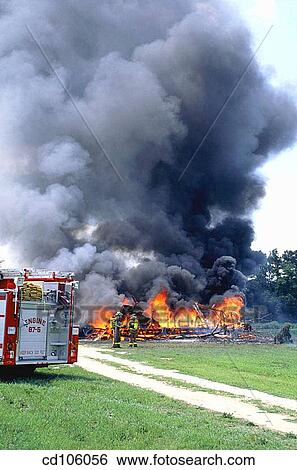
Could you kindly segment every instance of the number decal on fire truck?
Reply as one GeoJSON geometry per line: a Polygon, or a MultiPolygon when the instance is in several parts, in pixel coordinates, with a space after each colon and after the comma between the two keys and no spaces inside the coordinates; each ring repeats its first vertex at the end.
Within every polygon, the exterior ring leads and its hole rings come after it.
{"type": "Polygon", "coordinates": [[[31,333],[40,333],[41,331],[41,327],[28,327],[28,332],[31,333]]]}
{"type": "Polygon", "coordinates": [[[41,333],[42,329],[42,327],[46,327],[47,323],[47,322],[45,319],[41,318],[36,318],[34,317],[32,318],[23,319],[23,325],[28,328],[27,329],[28,333],[41,333]],[[41,325],[39,326],[34,326],[36,325],[41,325]]]}

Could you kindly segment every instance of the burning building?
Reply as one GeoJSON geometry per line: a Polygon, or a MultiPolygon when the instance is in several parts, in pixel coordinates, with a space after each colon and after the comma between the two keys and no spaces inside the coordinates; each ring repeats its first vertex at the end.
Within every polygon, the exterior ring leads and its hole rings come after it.
{"type": "MultiPolygon", "coordinates": [[[[128,336],[128,331],[127,327],[131,314],[136,314],[140,324],[139,338],[148,339],[186,337],[199,337],[215,333],[227,333],[228,329],[235,329],[243,327],[244,294],[240,292],[229,292],[217,299],[215,302],[208,306],[198,303],[186,304],[183,302],[175,305],[170,305],[168,291],[163,287],[157,294],[150,298],[143,308],[138,304],[125,298],[120,310],[123,314],[122,329],[121,327],[122,336],[128,336]]],[[[94,339],[110,339],[112,336],[110,321],[116,313],[116,309],[112,309],[102,308],[93,310],[89,325],[81,330],[81,337],[88,337],[94,339]]]]}

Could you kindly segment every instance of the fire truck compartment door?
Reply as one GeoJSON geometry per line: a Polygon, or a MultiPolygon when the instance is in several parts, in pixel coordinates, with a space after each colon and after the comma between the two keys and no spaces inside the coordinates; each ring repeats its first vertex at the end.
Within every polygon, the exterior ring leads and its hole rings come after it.
{"type": "Polygon", "coordinates": [[[0,291],[0,360],[2,359],[3,355],[3,351],[4,335],[5,330],[6,310],[6,293],[0,291]]]}
{"type": "Polygon", "coordinates": [[[68,308],[60,308],[53,313],[51,312],[49,317],[48,324],[47,356],[49,362],[63,361],[67,361],[68,348],[69,330],[70,313],[68,308]]]}
{"type": "Polygon", "coordinates": [[[47,335],[49,311],[48,307],[44,304],[29,301],[27,302],[22,302],[20,312],[19,336],[18,351],[18,357],[19,361],[26,360],[45,359],[47,355],[47,335]]]}

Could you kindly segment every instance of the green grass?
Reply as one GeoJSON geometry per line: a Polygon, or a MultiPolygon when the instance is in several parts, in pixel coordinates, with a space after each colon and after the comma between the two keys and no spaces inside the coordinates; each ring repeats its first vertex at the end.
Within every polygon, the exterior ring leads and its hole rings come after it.
{"type": "MultiPolygon", "coordinates": [[[[123,348],[128,349],[125,358],[141,361],[154,366],[167,369],[173,369],[186,374],[194,375],[221,382],[246,388],[251,388],[290,398],[297,398],[297,350],[295,345],[231,344],[203,343],[172,343],[168,342],[157,343],[148,342],[140,344],[140,348],[129,350],[124,343],[123,348]]],[[[108,345],[102,345],[108,349],[108,345]]]]}
{"type": "Polygon", "coordinates": [[[162,396],[158,394],[104,378],[75,367],[62,367],[58,369],[41,370],[34,378],[0,382],[1,423],[0,432],[0,449],[7,449],[297,449],[297,440],[295,436],[281,434],[258,428],[249,424],[231,417],[198,409],[162,396]]]}

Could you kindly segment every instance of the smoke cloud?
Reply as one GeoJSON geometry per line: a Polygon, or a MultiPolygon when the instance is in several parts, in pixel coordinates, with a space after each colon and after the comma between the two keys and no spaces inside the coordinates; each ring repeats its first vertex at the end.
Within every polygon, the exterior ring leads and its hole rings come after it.
{"type": "Polygon", "coordinates": [[[227,98],[253,53],[254,46],[248,29],[235,10],[226,1],[170,0],[84,0],[43,0],[2,0],[0,4],[0,95],[1,115],[0,138],[2,153],[1,179],[2,199],[0,234],[2,243],[12,246],[18,263],[76,271],[82,279],[81,296],[91,302],[119,303],[123,294],[136,296],[143,300],[161,286],[168,287],[173,298],[205,300],[235,284],[242,288],[244,277],[237,269],[249,274],[257,268],[264,256],[251,250],[253,235],[251,214],[265,193],[264,183],[256,172],[270,157],[292,144],[296,136],[296,106],[286,91],[274,88],[255,59],[239,88],[181,181],[179,177],[225,99],[227,98]],[[28,32],[26,24],[33,33],[124,180],[119,180],[28,32]]]}

